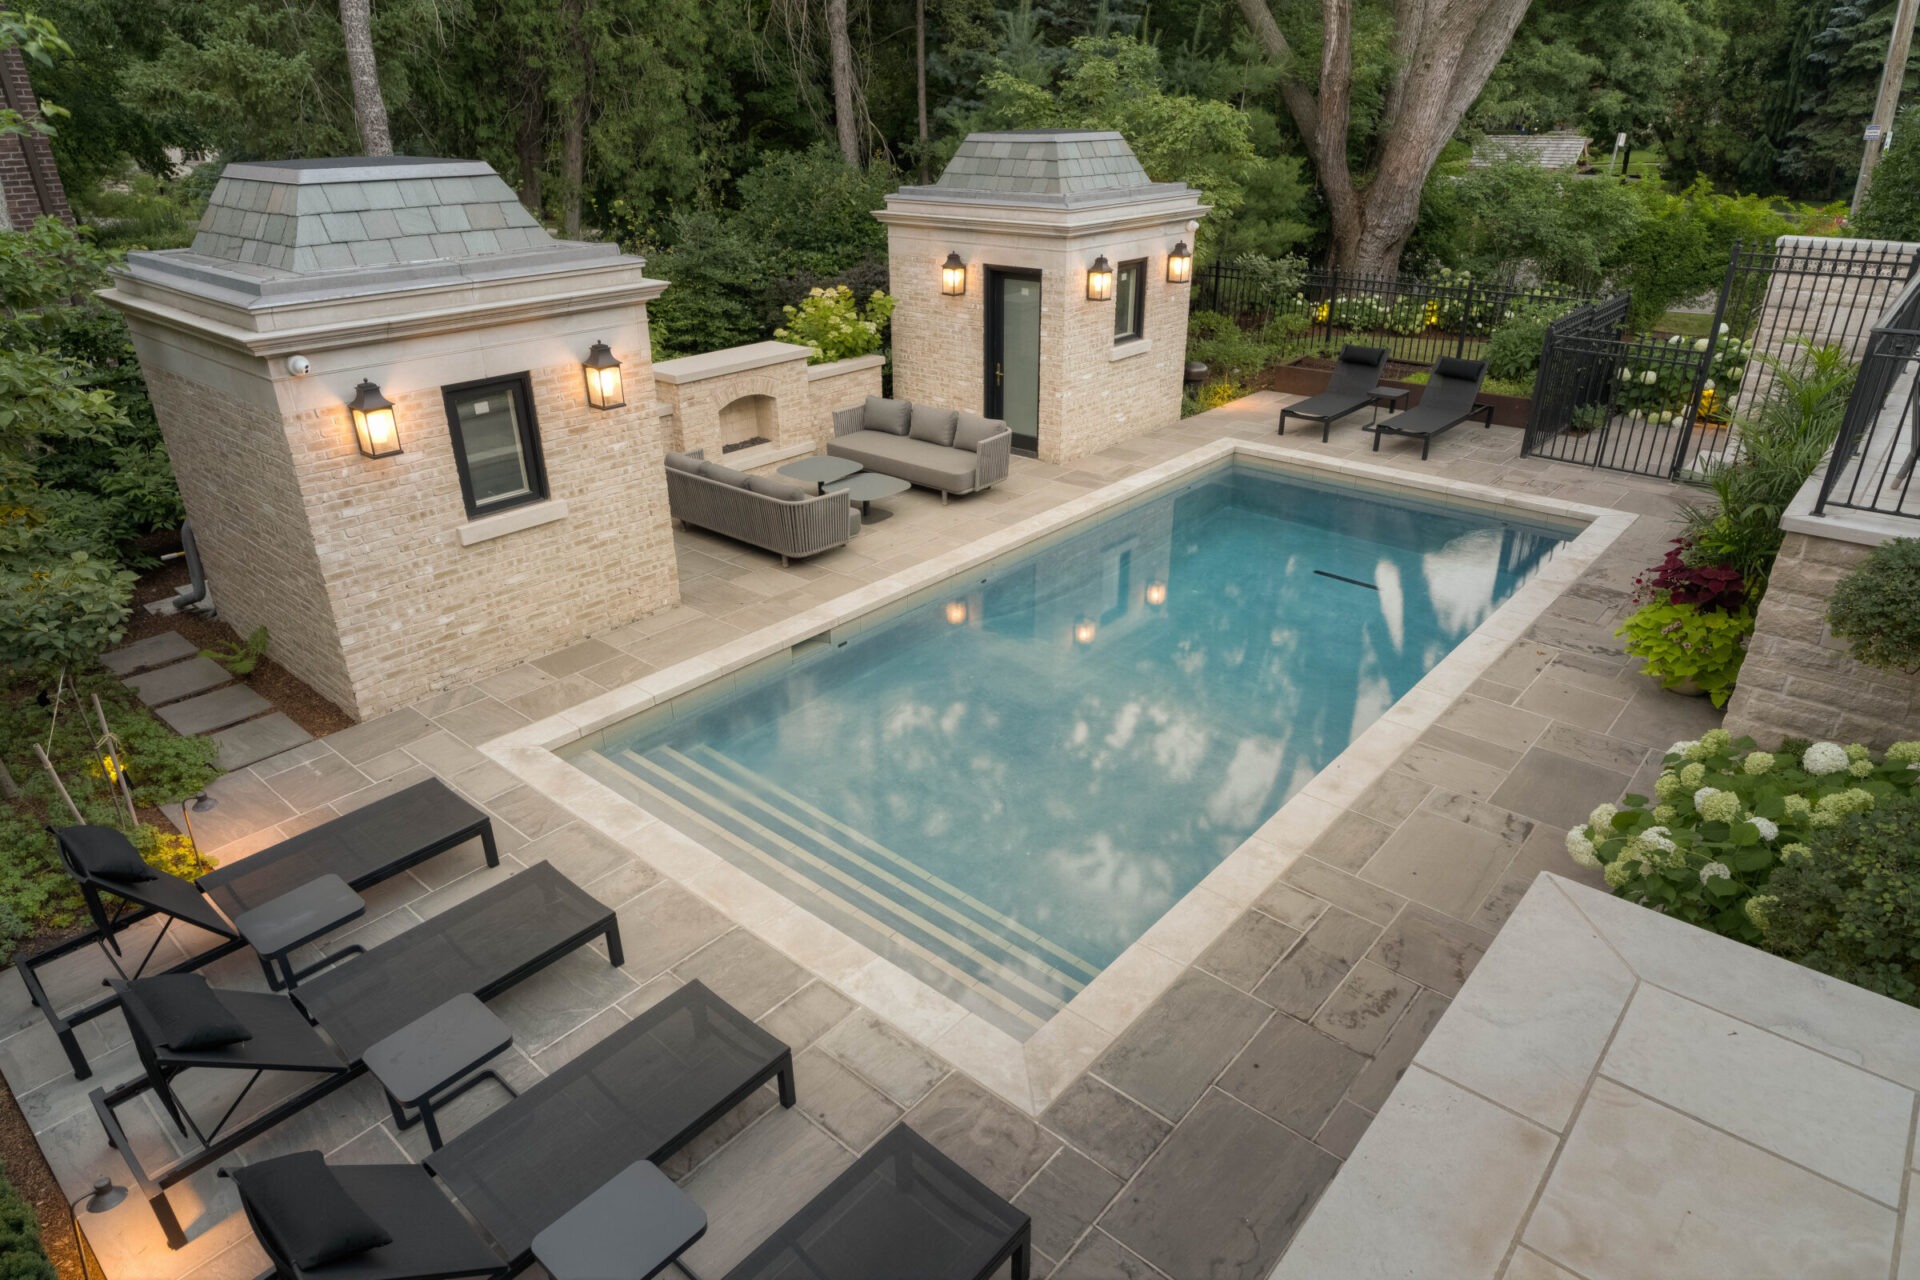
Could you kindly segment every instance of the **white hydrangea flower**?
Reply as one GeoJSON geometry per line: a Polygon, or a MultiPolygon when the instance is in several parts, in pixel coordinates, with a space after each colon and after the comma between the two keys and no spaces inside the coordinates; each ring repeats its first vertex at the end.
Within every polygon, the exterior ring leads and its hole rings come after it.
{"type": "Polygon", "coordinates": [[[1718,334],[1722,336],[1726,335],[1729,331],[1730,325],[1724,322],[1719,324],[1718,329],[1718,334]]]}
{"type": "Polygon", "coordinates": [[[1749,753],[1743,763],[1743,772],[1751,777],[1765,774],[1771,770],[1775,763],[1775,758],[1771,753],[1756,750],[1749,753]]]}
{"type": "Polygon", "coordinates": [[[1705,352],[1710,345],[1708,339],[1703,337],[1695,341],[1693,345],[1694,350],[1700,352],[1705,352]]]}
{"type": "Polygon", "coordinates": [[[1871,776],[1875,769],[1873,762],[1869,760],[1853,761],[1849,766],[1850,775],[1857,778],[1865,778],[1871,776]]]}
{"type": "Polygon", "coordinates": [[[1751,815],[1748,820],[1758,833],[1763,841],[1771,842],[1779,836],[1779,829],[1776,823],[1766,818],[1756,815],[1751,815]]]}
{"type": "Polygon", "coordinates": [[[1801,766],[1807,773],[1817,776],[1823,776],[1847,770],[1851,762],[1844,747],[1831,742],[1816,742],[1807,748],[1802,757],[1801,766]]]}
{"type": "Polygon", "coordinates": [[[1716,390],[1716,381],[1710,378],[1704,381],[1702,390],[1710,392],[1716,390]]]}
{"type": "Polygon", "coordinates": [[[1594,831],[1603,831],[1610,830],[1612,822],[1619,812],[1616,806],[1610,803],[1602,803],[1593,809],[1589,817],[1589,822],[1594,831]]]}
{"type": "Polygon", "coordinates": [[[1568,854],[1576,864],[1590,868],[1595,868],[1601,865],[1593,843],[1585,831],[1578,827],[1568,832],[1565,843],[1568,854]]]}
{"type": "Polygon", "coordinates": [[[1696,808],[1701,817],[1709,821],[1734,822],[1740,815],[1739,797],[1733,792],[1703,787],[1695,797],[1696,808]]]}
{"type": "Polygon", "coordinates": [[[1697,745],[1698,739],[1694,740],[1681,740],[1674,743],[1668,748],[1666,754],[1670,756],[1685,756],[1697,745]]]}
{"type": "Polygon", "coordinates": [[[1657,371],[1648,368],[1641,376],[1641,381],[1647,385],[1653,385],[1657,383],[1658,379],[1657,371]]]}
{"type": "Polygon", "coordinates": [[[1699,873],[1700,881],[1704,885],[1715,879],[1729,879],[1732,871],[1725,864],[1715,861],[1702,866],[1699,873]]]}
{"type": "Polygon", "coordinates": [[[1706,772],[1704,765],[1696,761],[1686,765],[1680,770],[1679,779],[1683,785],[1697,788],[1705,778],[1706,772]]]}
{"type": "Polygon", "coordinates": [[[1644,846],[1670,854],[1676,852],[1677,847],[1671,838],[1669,829],[1662,826],[1655,826],[1641,833],[1638,838],[1644,846]]]}
{"type": "Polygon", "coordinates": [[[1603,876],[1607,885],[1616,890],[1621,888],[1634,878],[1639,872],[1640,864],[1623,858],[1606,865],[1603,876]]]}
{"type": "Polygon", "coordinates": [[[1714,787],[1700,787],[1694,793],[1692,798],[1695,807],[1698,811],[1710,798],[1718,793],[1714,787]]]}

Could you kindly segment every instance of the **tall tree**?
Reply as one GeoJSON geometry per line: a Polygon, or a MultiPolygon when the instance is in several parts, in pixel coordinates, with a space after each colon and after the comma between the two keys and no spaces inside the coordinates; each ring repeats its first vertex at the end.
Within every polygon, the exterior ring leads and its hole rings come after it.
{"type": "Polygon", "coordinates": [[[392,144],[386,107],[380,86],[373,40],[370,0],[338,0],[348,73],[353,93],[354,115],[364,154],[376,156],[392,155],[392,144]]]}
{"type": "Polygon", "coordinates": [[[848,0],[826,0],[825,11],[830,53],[830,77],[837,142],[843,159],[849,166],[860,167],[864,158],[860,122],[857,112],[855,66],[848,15],[848,0]]]}
{"type": "Polygon", "coordinates": [[[1507,49],[1530,0],[1394,0],[1390,37],[1391,66],[1376,119],[1356,118],[1357,90],[1367,87],[1356,75],[1356,7],[1352,0],[1321,0],[1319,31],[1312,31],[1289,9],[1294,32],[1285,31],[1269,0],[1239,0],[1240,8],[1260,48],[1280,72],[1279,91],[1318,175],[1330,218],[1334,261],[1346,270],[1393,272],[1416,222],[1425,182],[1440,154],[1507,49]],[[1318,73],[1311,80],[1306,70],[1314,41],[1318,40],[1318,73]]]}

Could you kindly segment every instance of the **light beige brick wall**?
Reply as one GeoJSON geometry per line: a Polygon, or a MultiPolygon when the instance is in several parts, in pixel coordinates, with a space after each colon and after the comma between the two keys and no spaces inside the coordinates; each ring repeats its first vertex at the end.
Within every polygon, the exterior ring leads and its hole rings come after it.
{"type": "Polygon", "coordinates": [[[966,227],[949,230],[900,225],[889,226],[890,288],[898,302],[893,317],[894,395],[979,413],[986,403],[986,271],[989,267],[1035,269],[1042,273],[1039,456],[1062,464],[1179,419],[1190,286],[1166,281],[1166,253],[1178,239],[1191,238],[1182,220],[1144,229],[1057,237],[966,227]],[[1146,259],[1144,345],[1114,346],[1115,303],[1086,299],[1086,268],[1102,254],[1116,267],[1132,259],[1146,259]],[[951,250],[968,262],[968,287],[963,297],[940,294],[939,266],[951,250]]]}
{"type": "MultiPolygon", "coordinates": [[[[776,444],[783,445],[809,438],[811,404],[804,356],[784,363],[682,383],[658,382],[658,399],[673,407],[667,447],[673,450],[704,450],[709,458],[720,458],[723,445],[733,442],[731,432],[722,428],[723,413],[738,421],[738,403],[751,396],[766,398],[757,432],[776,444]]],[[[741,440],[755,433],[749,429],[741,440]]]]}
{"type": "Polygon", "coordinates": [[[1920,676],[1868,668],[1851,658],[1846,642],[1833,636],[1824,619],[1833,588],[1869,554],[1866,545],[1788,532],[1772,572],[1737,688],[1727,708],[1726,728],[1736,735],[1750,735],[1763,747],[1772,747],[1781,737],[1794,736],[1884,747],[1892,742],[1920,736],[1920,676]]]}
{"type": "Polygon", "coordinates": [[[222,615],[240,630],[269,626],[272,656],[350,713],[365,718],[537,657],[678,602],[678,583],[665,494],[662,421],[656,413],[643,303],[605,311],[312,353],[312,375],[294,380],[278,360],[257,359],[134,322],[157,408],[222,615]],[[464,545],[461,531],[475,532],[463,504],[442,387],[527,372],[550,493],[543,515],[566,507],[561,519],[464,545]],[[357,453],[344,404],[360,376],[371,377],[394,402],[403,454],[373,461],[357,453]],[[586,406],[580,361],[596,338],[606,338],[622,362],[627,407],[605,413],[586,406]]]}
{"type": "Polygon", "coordinates": [[[805,433],[817,449],[823,449],[833,434],[832,415],[836,410],[863,405],[867,397],[882,395],[884,359],[881,355],[870,355],[808,367],[806,373],[809,402],[805,433]]]}

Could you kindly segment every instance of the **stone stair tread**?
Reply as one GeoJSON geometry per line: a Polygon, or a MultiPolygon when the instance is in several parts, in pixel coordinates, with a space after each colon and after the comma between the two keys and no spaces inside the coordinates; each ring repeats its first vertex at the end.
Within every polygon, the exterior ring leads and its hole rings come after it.
{"type": "Polygon", "coordinates": [[[158,717],[180,734],[197,735],[228,727],[272,709],[271,703],[243,684],[232,686],[201,694],[155,710],[158,717]]]}
{"type": "Polygon", "coordinates": [[[100,661],[105,668],[114,674],[123,676],[143,669],[176,662],[198,655],[198,648],[178,632],[164,632],[116,649],[101,656],[100,661]]]}
{"type": "Polygon", "coordinates": [[[140,700],[150,707],[160,707],[231,683],[234,677],[223,667],[208,658],[196,656],[191,659],[162,666],[125,678],[125,683],[133,688],[140,700]]]}
{"type": "Polygon", "coordinates": [[[219,749],[219,765],[222,770],[231,772],[313,741],[311,735],[282,713],[276,712],[234,725],[211,735],[219,749]]]}

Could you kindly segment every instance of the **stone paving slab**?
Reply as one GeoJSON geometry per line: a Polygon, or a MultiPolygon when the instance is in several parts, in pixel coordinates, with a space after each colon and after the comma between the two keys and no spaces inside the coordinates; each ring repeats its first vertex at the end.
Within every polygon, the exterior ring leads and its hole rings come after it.
{"type": "Polygon", "coordinates": [[[230,684],[234,678],[226,669],[208,658],[197,656],[187,660],[173,663],[126,677],[125,682],[145,705],[156,708],[230,684]]]}
{"type": "Polygon", "coordinates": [[[230,772],[261,762],[312,741],[312,735],[278,711],[216,732],[212,736],[219,749],[219,765],[222,770],[230,772]]]}
{"type": "Polygon", "coordinates": [[[156,714],[175,731],[184,735],[197,735],[228,727],[272,709],[271,703],[245,685],[232,685],[157,709],[156,714]]]}
{"type": "Polygon", "coordinates": [[[197,655],[199,649],[178,632],[165,632],[130,644],[102,655],[99,661],[107,670],[117,675],[126,675],[133,672],[174,662],[197,655]]]}

